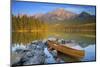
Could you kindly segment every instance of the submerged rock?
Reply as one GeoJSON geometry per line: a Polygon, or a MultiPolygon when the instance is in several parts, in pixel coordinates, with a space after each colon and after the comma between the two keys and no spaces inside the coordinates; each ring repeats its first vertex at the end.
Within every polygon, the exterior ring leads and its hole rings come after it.
{"type": "Polygon", "coordinates": [[[14,65],[20,65],[21,58],[24,56],[24,53],[20,54],[18,53],[12,52],[11,57],[11,64],[14,65]]]}
{"type": "Polygon", "coordinates": [[[30,55],[25,55],[27,56],[23,59],[26,59],[24,63],[22,64],[24,65],[37,64],[43,64],[45,60],[45,56],[42,51],[38,51],[33,53],[35,54],[33,56],[30,52],[30,55]]]}
{"type": "Polygon", "coordinates": [[[49,52],[53,55],[54,58],[58,57],[57,56],[57,51],[55,50],[53,50],[49,52]]]}
{"type": "Polygon", "coordinates": [[[56,63],[56,61],[53,56],[48,50],[46,47],[44,50],[44,52],[46,56],[45,60],[45,64],[52,63],[56,63]]]}
{"type": "MultiPolygon", "coordinates": [[[[24,55],[19,62],[23,62],[21,64],[21,65],[25,65],[36,64],[43,64],[45,62],[45,58],[44,47],[45,47],[44,43],[41,42],[43,41],[39,41],[34,43],[33,41],[29,46],[28,44],[27,49],[29,49],[29,51],[23,52],[25,51],[19,50],[16,51],[19,53],[18,51],[21,51],[22,54],[24,52],[25,54],[24,55]]],[[[19,63],[19,64],[20,64],[21,63],[19,63]]]]}
{"type": "Polygon", "coordinates": [[[14,60],[16,60],[16,61],[15,63],[15,61],[11,64],[16,65],[25,65],[38,64],[46,64],[53,63],[57,63],[56,59],[54,58],[57,58],[57,51],[56,50],[50,51],[48,51],[48,46],[47,41],[42,42],[44,41],[36,41],[38,40],[34,41],[31,43],[29,43],[31,44],[26,46],[28,47],[21,49],[16,49],[14,52],[22,56],[18,57],[20,56],[15,55],[18,56],[15,58],[19,57],[17,60],[16,59],[11,59],[14,60]]]}

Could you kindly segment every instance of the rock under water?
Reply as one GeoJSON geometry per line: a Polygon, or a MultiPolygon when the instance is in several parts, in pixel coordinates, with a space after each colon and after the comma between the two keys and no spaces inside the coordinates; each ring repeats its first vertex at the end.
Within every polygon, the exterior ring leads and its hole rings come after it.
{"type": "Polygon", "coordinates": [[[46,56],[45,60],[45,64],[56,63],[56,61],[53,56],[48,50],[48,48],[46,48],[45,47],[44,52],[46,56]]]}
{"type": "MultiPolygon", "coordinates": [[[[59,58],[57,58],[57,51],[55,50],[51,50],[53,51],[48,50],[48,45],[46,40],[44,41],[36,41],[38,40],[34,41],[28,45],[26,46],[18,46],[20,45],[11,48],[14,48],[12,50],[12,54],[11,59],[12,57],[12,63],[11,61],[12,65],[25,65],[40,64],[49,64],[56,63],[60,63],[64,62],[61,58],[60,61],[61,62],[57,62],[58,59],[59,61],[59,58]]],[[[71,47],[75,49],[85,50],[85,57],[81,60],[79,61],[90,61],[95,60],[95,45],[89,46],[85,48],[82,48],[82,47],[78,45],[75,45],[71,47]]],[[[61,43],[62,40],[58,41],[61,43]]],[[[69,41],[65,41],[68,43],[69,43],[69,41]]],[[[70,43],[72,42],[71,40],[70,43]]]]}

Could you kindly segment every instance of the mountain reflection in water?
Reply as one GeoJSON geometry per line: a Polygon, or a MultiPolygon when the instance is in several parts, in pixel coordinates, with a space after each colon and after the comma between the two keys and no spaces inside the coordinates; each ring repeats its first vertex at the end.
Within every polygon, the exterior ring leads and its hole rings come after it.
{"type": "MultiPolygon", "coordinates": [[[[70,33],[60,32],[62,33],[58,32],[50,32],[42,31],[44,32],[40,31],[42,32],[12,32],[12,46],[17,45],[27,45],[33,41],[38,40],[42,40],[43,42],[44,39],[48,39],[48,37],[58,37],[59,39],[62,38],[66,40],[74,40],[78,43],[80,44],[77,46],[83,47],[81,48],[85,50],[85,55],[83,59],[79,61],[88,61],[95,60],[95,37],[94,36],[96,35],[89,35],[88,33],[89,36],[86,35],[88,34],[84,34],[74,33],[70,33]]],[[[55,62],[50,54],[49,52],[48,54],[48,50],[47,52],[45,48],[45,53],[51,56],[50,57],[50,58],[47,59],[48,64],[49,63],[53,63],[51,62],[49,61],[54,61],[55,62]]],[[[70,62],[75,61],[77,60],[73,60],[73,59],[69,57],[65,57],[65,60],[63,61],[70,62]]],[[[13,48],[14,51],[17,47],[15,49],[13,48]]]]}
{"type": "Polygon", "coordinates": [[[31,42],[35,40],[41,40],[45,39],[49,37],[55,37],[62,38],[66,40],[74,40],[79,43],[80,43],[80,46],[85,47],[89,45],[87,44],[95,44],[95,37],[90,37],[92,36],[96,36],[94,35],[87,36],[87,34],[71,33],[66,33],[52,32],[46,32],[42,31],[44,32],[12,32],[12,44],[20,44],[18,45],[22,44],[26,45],[31,42]]]}

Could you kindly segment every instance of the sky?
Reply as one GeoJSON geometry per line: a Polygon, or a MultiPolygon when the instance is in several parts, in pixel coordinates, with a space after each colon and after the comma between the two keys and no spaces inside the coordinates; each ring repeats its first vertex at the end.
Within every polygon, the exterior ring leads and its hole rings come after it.
{"type": "Polygon", "coordinates": [[[48,3],[34,2],[28,2],[22,1],[24,2],[20,1],[13,1],[11,7],[12,5],[12,13],[13,15],[24,14],[31,15],[39,13],[45,13],[50,12],[58,8],[64,8],[66,10],[79,14],[84,11],[90,13],[91,15],[95,15],[95,10],[96,12],[95,6],[91,6],[87,5],[83,6],[84,5],[78,5],[64,4],[60,4],[48,3]]]}

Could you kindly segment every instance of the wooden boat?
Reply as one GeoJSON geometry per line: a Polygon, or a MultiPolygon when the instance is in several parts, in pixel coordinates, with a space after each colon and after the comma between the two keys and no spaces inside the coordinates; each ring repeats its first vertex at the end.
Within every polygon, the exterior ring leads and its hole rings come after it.
{"type": "Polygon", "coordinates": [[[84,50],[80,50],[74,49],[70,47],[64,46],[60,44],[55,42],[56,41],[52,41],[48,40],[47,42],[49,47],[53,48],[53,49],[57,50],[57,51],[67,55],[74,58],[79,58],[77,59],[83,58],[85,54],[84,50]]]}

